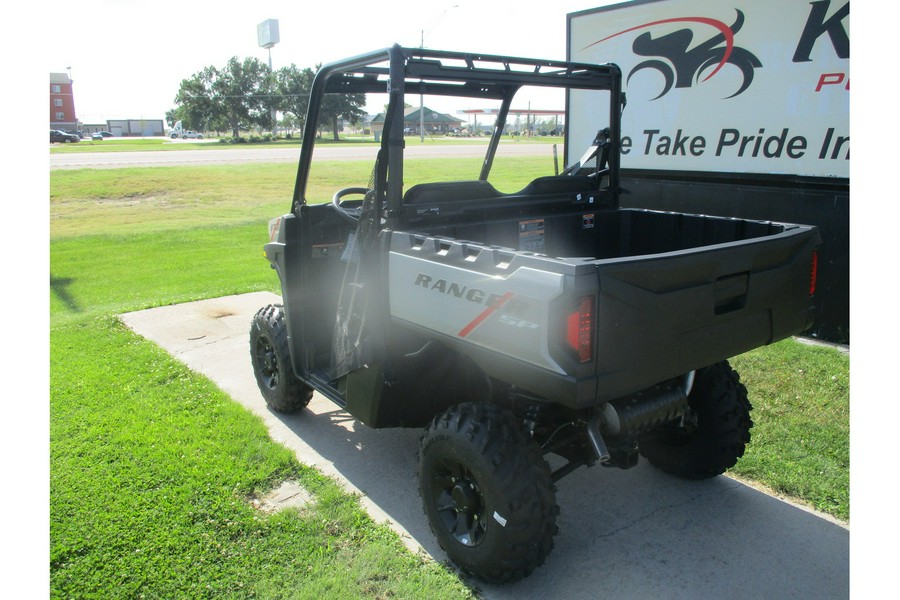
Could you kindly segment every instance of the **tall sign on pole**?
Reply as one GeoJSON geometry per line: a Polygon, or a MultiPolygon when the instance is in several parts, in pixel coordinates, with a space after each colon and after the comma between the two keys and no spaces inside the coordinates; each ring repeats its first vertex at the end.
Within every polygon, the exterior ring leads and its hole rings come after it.
{"type": "MultiPolygon", "coordinates": [[[[268,62],[270,73],[274,74],[272,62],[271,48],[280,41],[279,27],[279,23],[277,19],[268,19],[257,25],[258,46],[268,50],[268,62]]],[[[276,125],[276,111],[273,107],[272,112],[272,122],[273,134],[275,133],[276,125]]]]}

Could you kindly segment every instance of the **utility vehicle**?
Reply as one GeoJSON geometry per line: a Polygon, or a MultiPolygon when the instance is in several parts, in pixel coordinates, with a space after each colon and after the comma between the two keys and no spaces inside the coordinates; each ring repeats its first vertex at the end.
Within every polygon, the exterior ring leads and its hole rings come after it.
{"type": "Polygon", "coordinates": [[[393,47],[320,67],[312,86],[291,211],[271,221],[265,255],[280,278],[283,304],[262,307],[251,324],[250,354],[259,389],[272,410],[289,413],[305,408],[316,390],[370,427],[422,427],[418,472],[420,495],[432,530],[449,557],[463,569],[491,582],[513,581],[531,573],[550,553],[557,528],[556,482],[584,464],[632,468],[641,455],[666,472],[692,479],[716,476],[735,464],[750,439],[752,404],[727,358],[804,331],[811,323],[820,236],[811,226],[620,208],[620,115],[625,103],[619,68],[613,66],[393,47]],[[406,181],[403,157],[418,140],[404,140],[404,115],[443,96],[478,107],[496,104],[493,134],[467,179],[441,159],[420,159],[416,170],[424,181],[406,181]],[[592,131],[565,131],[567,147],[584,146],[578,157],[566,155],[561,169],[547,144],[545,159],[522,156],[523,143],[503,138],[515,101],[524,103],[557,87],[559,103],[579,95],[578,106],[591,106],[592,131]],[[317,175],[314,156],[319,126],[335,123],[332,94],[349,94],[352,101],[386,108],[371,125],[379,141],[369,168],[350,162],[317,175]]]}

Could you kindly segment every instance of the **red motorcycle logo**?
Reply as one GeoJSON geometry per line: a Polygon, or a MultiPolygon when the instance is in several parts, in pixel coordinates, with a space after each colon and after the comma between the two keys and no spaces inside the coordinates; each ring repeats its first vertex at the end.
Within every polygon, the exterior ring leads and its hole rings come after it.
{"type": "Polygon", "coordinates": [[[632,50],[637,55],[651,58],[636,65],[628,75],[627,82],[638,72],[645,69],[657,70],[663,77],[665,83],[662,92],[652,100],[665,96],[673,87],[688,88],[695,82],[701,83],[713,77],[727,64],[735,66],[741,71],[743,78],[741,87],[727,98],[735,97],[747,89],[752,82],[755,69],[763,66],[758,58],[748,51],[735,45],[734,37],[744,24],[744,14],[736,9],[737,18],[730,27],[720,21],[704,17],[683,17],[660,20],[636,26],[608,36],[585,47],[586,49],[623,34],[664,24],[684,22],[710,26],[718,30],[718,34],[688,50],[694,38],[694,32],[687,28],[656,38],[649,32],[644,32],[634,40],[632,50]],[[711,68],[711,72],[700,81],[701,75],[711,68]]]}

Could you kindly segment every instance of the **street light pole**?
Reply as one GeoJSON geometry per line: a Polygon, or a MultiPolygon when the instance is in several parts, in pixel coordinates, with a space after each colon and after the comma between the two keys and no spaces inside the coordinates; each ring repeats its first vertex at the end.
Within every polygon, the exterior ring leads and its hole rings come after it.
{"type": "MultiPolygon", "coordinates": [[[[267,47],[268,57],[269,75],[273,84],[275,81],[275,77],[273,69],[272,56],[271,50],[272,46],[267,47]]],[[[277,110],[274,106],[271,110],[272,128],[273,137],[277,135],[277,110]]]]}
{"type": "MultiPolygon", "coordinates": [[[[275,80],[272,61],[272,55],[271,51],[272,47],[280,41],[279,24],[277,19],[269,19],[257,25],[258,43],[260,47],[267,49],[268,53],[268,61],[270,82],[274,84],[275,80]]],[[[277,109],[273,107],[271,111],[272,127],[273,136],[277,134],[277,109]]]]}
{"type": "MultiPolygon", "coordinates": [[[[420,141],[424,143],[424,94],[420,92],[420,121],[419,125],[420,137],[420,141]]],[[[443,9],[444,10],[438,18],[430,28],[429,32],[435,28],[450,9],[458,7],[460,5],[456,4],[443,9]]],[[[424,50],[424,28],[420,32],[420,48],[424,50]]]]}
{"type": "MultiPolygon", "coordinates": [[[[424,94],[420,90],[420,124],[419,128],[420,136],[420,142],[424,142],[424,94]]],[[[421,30],[420,47],[422,49],[424,49],[424,30],[425,29],[421,30]]]]}

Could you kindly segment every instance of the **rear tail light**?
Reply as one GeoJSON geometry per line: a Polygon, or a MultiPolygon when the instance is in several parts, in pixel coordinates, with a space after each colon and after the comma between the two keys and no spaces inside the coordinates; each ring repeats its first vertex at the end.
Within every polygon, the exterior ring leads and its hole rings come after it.
{"type": "Polygon", "coordinates": [[[810,275],[809,290],[809,295],[812,296],[815,294],[817,281],[817,276],[818,260],[817,251],[813,251],[811,259],[810,275]]]}
{"type": "Polygon", "coordinates": [[[566,342],[575,353],[581,363],[590,362],[592,355],[592,337],[594,319],[593,314],[594,300],[593,296],[587,296],[580,299],[575,310],[568,315],[567,322],[566,342]]]}

